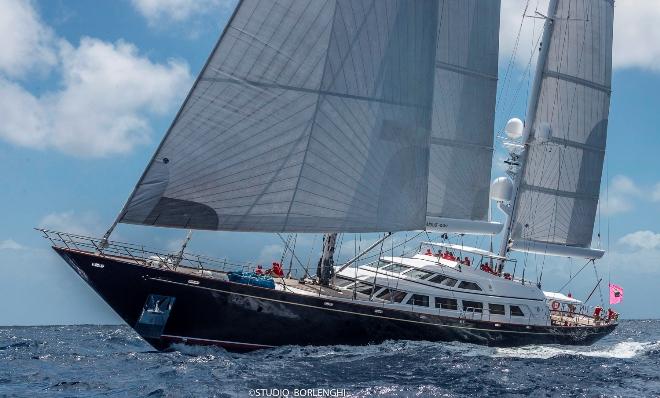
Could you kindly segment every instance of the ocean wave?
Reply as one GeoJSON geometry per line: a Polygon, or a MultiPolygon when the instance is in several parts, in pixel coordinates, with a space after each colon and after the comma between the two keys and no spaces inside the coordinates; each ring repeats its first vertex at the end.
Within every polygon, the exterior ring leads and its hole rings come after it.
{"type": "Polygon", "coordinates": [[[654,352],[660,349],[660,341],[648,342],[625,341],[609,346],[576,347],[556,346],[545,346],[535,345],[511,348],[496,348],[491,356],[501,358],[549,359],[561,356],[576,356],[604,358],[630,359],[649,352],[654,352]]]}

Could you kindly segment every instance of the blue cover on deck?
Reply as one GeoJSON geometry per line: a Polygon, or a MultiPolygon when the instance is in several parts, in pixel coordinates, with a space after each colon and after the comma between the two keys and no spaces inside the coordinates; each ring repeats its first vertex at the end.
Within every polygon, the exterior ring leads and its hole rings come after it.
{"type": "Polygon", "coordinates": [[[269,276],[260,276],[253,272],[229,272],[227,273],[229,281],[233,282],[245,284],[252,285],[265,288],[269,288],[274,289],[275,285],[274,280],[269,276]]]}

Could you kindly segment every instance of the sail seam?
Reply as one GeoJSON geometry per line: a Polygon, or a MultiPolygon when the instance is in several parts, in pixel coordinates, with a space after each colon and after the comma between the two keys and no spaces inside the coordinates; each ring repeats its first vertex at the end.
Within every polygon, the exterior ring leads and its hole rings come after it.
{"type": "Polygon", "coordinates": [[[431,144],[441,145],[445,146],[466,148],[471,149],[480,149],[484,150],[493,151],[493,146],[486,145],[462,141],[452,140],[444,138],[436,137],[431,137],[431,144]]]}
{"type": "Polygon", "coordinates": [[[539,186],[522,183],[519,187],[525,190],[548,194],[550,195],[578,199],[583,199],[597,201],[599,197],[598,198],[598,194],[593,195],[589,194],[576,192],[572,192],[541,187],[539,186]]]}
{"type": "Polygon", "coordinates": [[[609,96],[611,93],[611,88],[607,86],[603,85],[584,79],[574,76],[554,71],[546,70],[544,73],[544,77],[549,77],[558,79],[573,83],[594,89],[605,93],[609,96]]]}
{"type": "Polygon", "coordinates": [[[498,80],[497,76],[489,74],[472,69],[461,66],[440,61],[436,61],[436,68],[458,73],[469,76],[484,78],[488,80],[494,81],[498,80]]]}
{"type": "Polygon", "coordinates": [[[563,146],[571,147],[587,151],[599,153],[605,153],[605,148],[601,148],[594,146],[592,146],[578,142],[561,138],[551,137],[548,141],[555,144],[563,146]]]}
{"type": "Polygon", "coordinates": [[[393,101],[385,99],[348,94],[333,92],[332,91],[311,89],[302,87],[295,87],[274,83],[257,82],[252,80],[235,78],[236,79],[222,78],[217,78],[205,77],[200,80],[205,81],[224,83],[245,84],[262,88],[272,88],[290,91],[306,93],[352,99],[383,103],[387,104],[407,106],[416,108],[425,109],[426,107],[422,105],[411,103],[393,101]]]}

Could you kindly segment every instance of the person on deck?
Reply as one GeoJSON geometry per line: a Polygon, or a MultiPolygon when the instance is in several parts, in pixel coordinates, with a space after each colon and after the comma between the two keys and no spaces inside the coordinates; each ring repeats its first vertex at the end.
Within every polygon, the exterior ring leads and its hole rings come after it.
{"type": "Polygon", "coordinates": [[[602,307],[598,306],[596,308],[595,306],[593,317],[596,321],[599,321],[601,319],[602,307]]]}
{"type": "Polygon", "coordinates": [[[284,276],[284,273],[280,264],[276,262],[273,262],[272,265],[272,274],[277,277],[281,277],[280,278],[284,276]]]}
{"type": "Polygon", "coordinates": [[[264,275],[264,271],[262,266],[260,265],[258,265],[255,271],[255,274],[258,275],[264,275]]]}
{"type": "Polygon", "coordinates": [[[615,320],[618,314],[613,310],[610,308],[608,308],[607,313],[607,321],[610,322],[613,320],[615,320]]]}
{"type": "Polygon", "coordinates": [[[466,256],[463,261],[463,264],[469,266],[471,265],[471,263],[468,257],[466,256]]]}

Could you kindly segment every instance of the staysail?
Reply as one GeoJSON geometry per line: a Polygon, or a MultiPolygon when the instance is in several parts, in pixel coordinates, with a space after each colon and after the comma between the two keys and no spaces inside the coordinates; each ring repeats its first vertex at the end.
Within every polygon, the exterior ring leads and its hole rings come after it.
{"type": "Polygon", "coordinates": [[[538,65],[537,76],[540,81],[537,98],[532,98],[528,114],[529,123],[525,129],[526,151],[514,207],[511,236],[512,249],[546,254],[595,258],[602,256],[603,251],[590,249],[597,206],[605,151],[610,94],[613,21],[613,0],[551,0],[549,12],[549,41],[544,37],[542,45],[547,46],[545,60],[538,65]]]}
{"type": "Polygon", "coordinates": [[[425,219],[432,92],[438,10],[437,0],[327,0],[307,1],[285,0],[241,0],[207,63],[119,217],[119,222],[196,229],[280,232],[356,232],[424,229],[425,219]]]}
{"type": "Polygon", "coordinates": [[[503,224],[488,222],[489,211],[489,193],[493,148],[493,132],[497,83],[499,38],[500,1],[460,0],[440,0],[439,28],[436,54],[432,127],[430,143],[429,174],[427,206],[427,230],[484,233],[498,233],[503,224]]]}

